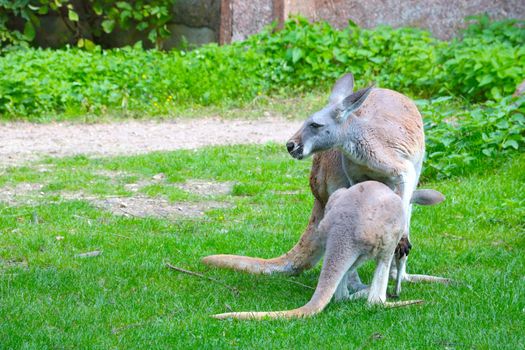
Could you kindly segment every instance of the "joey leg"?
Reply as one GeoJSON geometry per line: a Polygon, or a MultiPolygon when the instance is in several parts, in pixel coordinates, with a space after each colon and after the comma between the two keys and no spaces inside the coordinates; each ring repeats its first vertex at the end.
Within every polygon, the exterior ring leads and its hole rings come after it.
{"type": "Polygon", "coordinates": [[[367,288],[368,287],[367,285],[362,283],[356,268],[352,270],[350,272],[349,270],[347,278],[348,280],[347,286],[351,293],[355,293],[367,288]]]}

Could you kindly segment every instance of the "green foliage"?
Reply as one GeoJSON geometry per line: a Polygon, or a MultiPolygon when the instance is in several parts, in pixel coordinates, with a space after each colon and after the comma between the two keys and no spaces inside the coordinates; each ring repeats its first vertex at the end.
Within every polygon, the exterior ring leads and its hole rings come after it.
{"type": "Polygon", "coordinates": [[[97,39],[103,32],[110,33],[117,27],[124,29],[134,28],[139,31],[147,31],[149,40],[158,48],[162,47],[163,40],[167,38],[170,33],[166,24],[172,17],[172,6],[176,0],[138,0],[132,1],[98,0],[75,2],[71,0],[20,0],[16,1],[0,0],[0,50],[3,46],[14,45],[21,45],[25,46],[35,38],[35,33],[40,24],[39,16],[48,14],[49,11],[58,13],[68,28],[76,37],[79,47],[89,48],[94,46],[93,40],[97,39]],[[9,24],[10,17],[16,17],[22,20],[24,24],[23,32],[12,28],[9,24]],[[81,9],[75,8],[75,4],[82,7],[81,9]],[[87,29],[87,34],[80,29],[87,29]]]}
{"type": "Polygon", "coordinates": [[[434,70],[436,65],[436,50],[445,44],[433,38],[425,31],[409,28],[394,29],[387,27],[378,27],[372,30],[362,29],[352,24],[340,32],[326,23],[309,24],[305,19],[299,18],[286,22],[283,30],[272,33],[272,28],[268,28],[266,32],[253,36],[243,44],[262,55],[259,71],[262,79],[272,86],[294,86],[298,89],[310,89],[321,86],[328,87],[336,78],[349,71],[353,72],[360,82],[376,81],[380,86],[394,88],[398,90],[407,89],[415,90],[424,89],[419,95],[435,90],[434,70]]]}
{"type": "MultiPolygon", "coordinates": [[[[123,29],[127,29],[134,28],[140,31],[147,31],[149,40],[156,45],[157,48],[161,48],[163,40],[167,38],[170,34],[167,24],[172,17],[172,6],[177,0],[164,0],[148,1],[144,0],[126,1],[104,0],[96,0],[93,5],[93,10],[97,15],[102,17],[101,28],[105,33],[111,33],[117,25],[123,29]]],[[[99,31],[100,27],[95,30],[99,31]]]]}
{"type": "Polygon", "coordinates": [[[20,1],[0,0],[0,53],[3,46],[10,44],[22,46],[27,46],[27,42],[33,40],[35,36],[35,23],[38,23],[38,19],[34,11],[29,5],[29,1],[20,1]],[[18,30],[14,30],[9,27],[11,16],[15,16],[22,19],[25,22],[23,31],[18,30]]]}
{"type": "Polygon", "coordinates": [[[525,24],[523,20],[510,19],[495,21],[491,21],[487,15],[483,15],[479,16],[472,16],[465,19],[469,21],[469,26],[462,32],[464,39],[475,38],[483,44],[489,43],[500,42],[515,46],[525,45],[525,37],[523,34],[523,28],[525,24]]]}
{"type": "Polygon", "coordinates": [[[523,152],[525,148],[525,95],[517,100],[507,97],[498,102],[489,101],[485,104],[462,107],[458,106],[450,107],[452,102],[450,98],[440,98],[428,101],[417,101],[424,117],[426,137],[427,158],[425,162],[426,176],[446,177],[461,172],[478,163],[504,157],[514,152],[523,152]]]}
{"type": "MultiPolygon", "coordinates": [[[[0,71],[9,73],[0,77],[0,113],[9,116],[27,116],[54,113],[103,113],[110,109],[148,111],[153,114],[165,113],[177,104],[188,105],[196,104],[205,105],[222,101],[246,101],[257,94],[248,71],[242,71],[239,62],[232,66],[230,58],[242,54],[239,46],[230,46],[219,49],[215,45],[187,53],[176,51],[165,53],[154,50],[147,51],[132,48],[106,51],[87,51],[72,49],[55,51],[38,49],[11,52],[0,60],[0,71]]],[[[245,53],[243,62],[248,65],[255,64],[249,53],[245,53]]]]}
{"type": "Polygon", "coordinates": [[[492,21],[486,16],[470,17],[472,22],[463,33],[463,40],[454,40],[442,52],[439,60],[443,67],[440,78],[443,83],[442,91],[448,91],[454,94],[466,96],[473,101],[482,101],[488,99],[499,100],[503,97],[512,93],[517,85],[524,79],[525,65],[525,20],[512,20],[492,21]]]}
{"type": "Polygon", "coordinates": [[[459,95],[468,96],[470,100],[480,101],[488,99],[498,100],[514,91],[518,83],[523,79],[525,70],[525,46],[519,46],[513,47],[508,44],[499,42],[481,45],[476,39],[471,38],[458,43],[451,43],[450,48],[451,56],[446,56],[443,61],[443,71],[441,75],[444,90],[452,92],[459,95]]]}
{"type": "MultiPolygon", "coordinates": [[[[522,73],[525,69],[525,46],[521,44],[525,29],[518,21],[493,22],[489,25],[475,24],[468,29],[463,40],[455,40],[449,43],[432,38],[428,32],[414,29],[381,27],[371,30],[361,29],[352,24],[341,32],[324,23],[311,24],[299,18],[287,22],[283,30],[274,32],[271,28],[242,42],[220,47],[212,43],[192,52],[178,51],[167,52],[145,51],[139,47],[101,51],[88,40],[81,40],[78,45],[88,48],[87,52],[69,48],[57,51],[33,49],[9,51],[0,60],[0,68],[3,73],[0,77],[0,113],[5,117],[36,116],[54,113],[102,113],[108,110],[145,112],[149,114],[164,114],[175,106],[212,105],[238,105],[254,99],[258,95],[287,94],[328,88],[338,76],[349,71],[353,72],[361,86],[376,82],[378,86],[390,88],[414,96],[427,98],[431,96],[460,96],[469,101],[499,100],[511,93],[523,77],[522,73]]],[[[131,11],[128,7],[119,5],[122,11],[131,11]]],[[[106,21],[107,31],[114,25],[106,21]]]]}

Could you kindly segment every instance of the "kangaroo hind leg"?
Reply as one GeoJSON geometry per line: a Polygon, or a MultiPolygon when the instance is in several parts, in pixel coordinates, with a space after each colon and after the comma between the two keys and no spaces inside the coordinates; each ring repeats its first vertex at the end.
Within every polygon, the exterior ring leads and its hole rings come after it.
{"type": "Polygon", "coordinates": [[[322,311],[330,301],[338,289],[338,294],[343,296],[348,294],[347,285],[345,280],[345,276],[350,268],[354,267],[359,257],[359,253],[355,252],[349,251],[349,246],[345,246],[333,241],[327,243],[327,248],[318,284],[314,293],[310,301],[305,305],[296,309],[284,311],[258,312],[233,312],[214,315],[212,317],[219,319],[233,318],[240,319],[291,318],[299,318],[312,316],[322,311]]]}

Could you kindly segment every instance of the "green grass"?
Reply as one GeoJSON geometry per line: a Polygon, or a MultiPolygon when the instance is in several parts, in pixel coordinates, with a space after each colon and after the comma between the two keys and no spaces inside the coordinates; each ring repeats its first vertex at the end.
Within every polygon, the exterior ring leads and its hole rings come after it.
{"type": "MultiPolygon", "coordinates": [[[[427,302],[421,306],[394,309],[368,308],[364,302],[333,303],[320,315],[306,320],[246,322],[213,320],[210,314],[235,310],[281,310],[301,306],[310,299],[312,291],[288,280],[316,286],[320,266],[297,277],[259,276],[210,268],[200,263],[201,257],[216,253],[231,253],[270,257],[283,253],[295,243],[307,223],[312,204],[308,186],[309,161],[299,162],[290,158],[279,145],[222,147],[129,157],[94,159],[82,157],[46,160],[43,164],[51,172],[42,172],[31,166],[7,169],[0,175],[0,187],[28,181],[45,184],[42,196],[34,206],[0,207],[0,349],[11,349],[202,348],[355,348],[516,349],[525,347],[525,282],[523,272],[525,268],[525,154],[499,161],[495,169],[475,168],[472,175],[427,183],[423,186],[442,191],[448,199],[437,207],[418,207],[414,210],[412,232],[414,247],[409,264],[409,271],[451,277],[459,282],[449,286],[427,284],[405,285],[401,300],[423,299],[427,302]],[[169,194],[170,199],[200,201],[206,199],[174,190],[169,184],[190,179],[210,179],[236,182],[232,195],[215,198],[235,204],[232,208],[211,210],[203,219],[169,221],[162,219],[114,216],[83,201],[61,201],[57,191],[83,190],[88,193],[102,195],[133,195],[124,188],[125,183],[145,179],[162,172],[166,174],[166,181],[144,190],[151,195],[169,194]],[[218,284],[167,269],[163,264],[168,261],[178,266],[203,273],[239,290],[238,296],[218,284]],[[100,249],[103,255],[91,258],[76,258],[75,254],[100,249]],[[107,170],[125,172],[124,176],[113,178],[103,175],[107,170]]],[[[361,269],[363,279],[370,280],[373,264],[368,264],[361,269]]]]}

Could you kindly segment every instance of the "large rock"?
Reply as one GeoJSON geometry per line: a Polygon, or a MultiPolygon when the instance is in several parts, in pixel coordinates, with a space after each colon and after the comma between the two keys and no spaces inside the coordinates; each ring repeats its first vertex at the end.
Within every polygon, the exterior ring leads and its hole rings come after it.
{"type": "Polygon", "coordinates": [[[249,35],[257,33],[272,22],[274,18],[273,9],[273,1],[271,0],[248,1],[242,0],[231,0],[232,16],[232,41],[244,40],[249,35]]]}
{"type": "Polygon", "coordinates": [[[214,42],[218,42],[218,32],[206,27],[197,28],[189,27],[185,25],[177,24],[172,24],[168,26],[168,27],[171,32],[171,36],[164,42],[164,49],[179,48],[183,42],[184,38],[190,46],[199,46],[207,43],[214,42]]]}
{"type": "Polygon", "coordinates": [[[220,24],[220,6],[221,0],[177,0],[173,8],[174,16],[172,23],[182,24],[191,27],[207,27],[213,30],[218,31],[220,24]]]}

